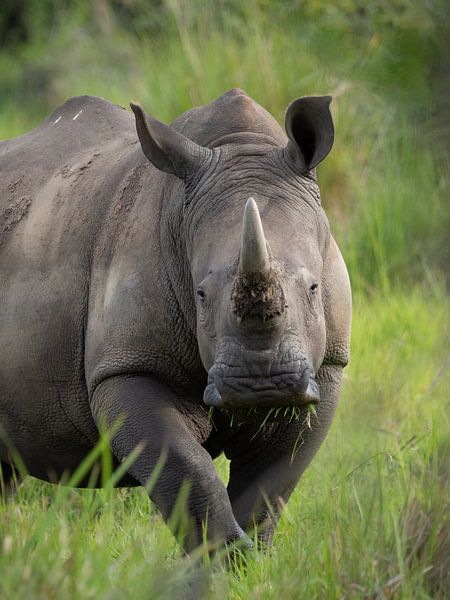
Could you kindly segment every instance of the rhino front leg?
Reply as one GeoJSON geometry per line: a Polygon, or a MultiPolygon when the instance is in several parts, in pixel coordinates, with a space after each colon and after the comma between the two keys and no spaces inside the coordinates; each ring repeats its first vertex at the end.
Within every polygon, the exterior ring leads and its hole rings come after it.
{"type": "Polygon", "coordinates": [[[220,541],[233,542],[246,537],[234,517],[226,489],[217,475],[210,457],[190,432],[183,417],[176,407],[176,398],[170,389],[151,376],[126,375],[109,378],[98,385],[93,394],[91,404],[93,415],[99,427],[103,424],[112,429],[118,420],[122,423],[117,432],[113,434],[111,444],[112,452],[118,460],[122,461],[140,444],[143,449],[128,471],[142,486],[147,483],[158,464],[162,464],[162,469],[149,495],[179,539],[183,534],[182,544],[187,552],[201,544],[204,537],[204,529],[207,525],[206,539],[214,544],[220,541]],[[187,498],[181,509],[187,512],[187,522],[182,524],[173,511],[182,490],[186,490],[187,498]]]}
{"type": "Polygon", "coordinates": [[[257,527],[259,539],[265,544],[270,545],[282,508],[286,503],[304,471],[321,445],[331,425],[338,399],[341,376],[341,368],[336,366],[323,366],[320,371],[317,378],[322,399],[316,409],[316,415],[307,420],[306,407],[299,421],[288,423],[272,423],[265,426],[264,431],[258,431],[257,425],[242,429],[228,444],[225,453],[231,461],[228,491],[234,514],[241,527],[248,532],[257,527]]]}

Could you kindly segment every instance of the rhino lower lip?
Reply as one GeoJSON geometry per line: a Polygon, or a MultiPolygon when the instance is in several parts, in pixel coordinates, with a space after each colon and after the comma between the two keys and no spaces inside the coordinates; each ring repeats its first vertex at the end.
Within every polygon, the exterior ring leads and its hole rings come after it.
{"type": "MultiPolygon", "coordinates": [[[[245,405],[251,406],[252,402],[247,399],[241,403],[234,398],[232,402],[223,399],[216,386],[213,382],[206,386],[203,397],[203,400],[206,405],[219,408],[223,407],[232,406],[238,407],[245,405]]],[[[320,398],[320,392],[316,381],[311,378],[306,391],[303,397],[303,402],[299,403],[294,402],[293,404],[306,404],[319,402],[320,398]]],[[[279,404],[274,398],[273,406],[277,406],[279,404]]],[[[260,405],[256,398],[254,405],[256,406],[260,405]]],[[[269,404],[264,403],[264,406],[269,406],[269,404]]]]}

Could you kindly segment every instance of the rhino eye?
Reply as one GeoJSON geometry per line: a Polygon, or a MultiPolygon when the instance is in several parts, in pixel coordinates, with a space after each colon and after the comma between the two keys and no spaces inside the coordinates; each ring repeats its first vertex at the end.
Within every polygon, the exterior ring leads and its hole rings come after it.
{"type": "Polygon", "coordinates": [[[318,283],[313,283],[310,287],[309,289],[312,294],[316,293],[316,292],[318,288],[318,283]]]}
{"type": "Polygon", "coordinates": [[[199,289],[198,288],[197,293],[198,297],[200,298],[200,302],[203,303],[205,299],[206,296],[203,290],[199,289]]]}

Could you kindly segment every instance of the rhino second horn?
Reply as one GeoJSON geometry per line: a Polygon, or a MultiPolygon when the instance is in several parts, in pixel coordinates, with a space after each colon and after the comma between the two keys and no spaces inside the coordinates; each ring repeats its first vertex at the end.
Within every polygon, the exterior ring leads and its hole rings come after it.
{"type": "Polygon", "coordinates": [[[267,273],[270,267],[268,251],[258,208],[254,199],[251,196],[246,203],[244,211],[239,267],[239,274],[241,275],[256,273],[267,273]]]}

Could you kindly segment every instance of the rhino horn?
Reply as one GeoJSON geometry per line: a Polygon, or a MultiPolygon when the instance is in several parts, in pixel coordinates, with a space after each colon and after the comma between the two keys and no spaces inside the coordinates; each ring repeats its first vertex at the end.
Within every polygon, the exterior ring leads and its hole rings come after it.
{"type": "Polygon", "coordinates": [[[268,273],[270,265],[266,242],[259,212],[257,205],[254,199],[251,196],[246,203],[244,211],[241,244],[239,266],[239,275],[243,275],[255,273],[268,273]]]}

